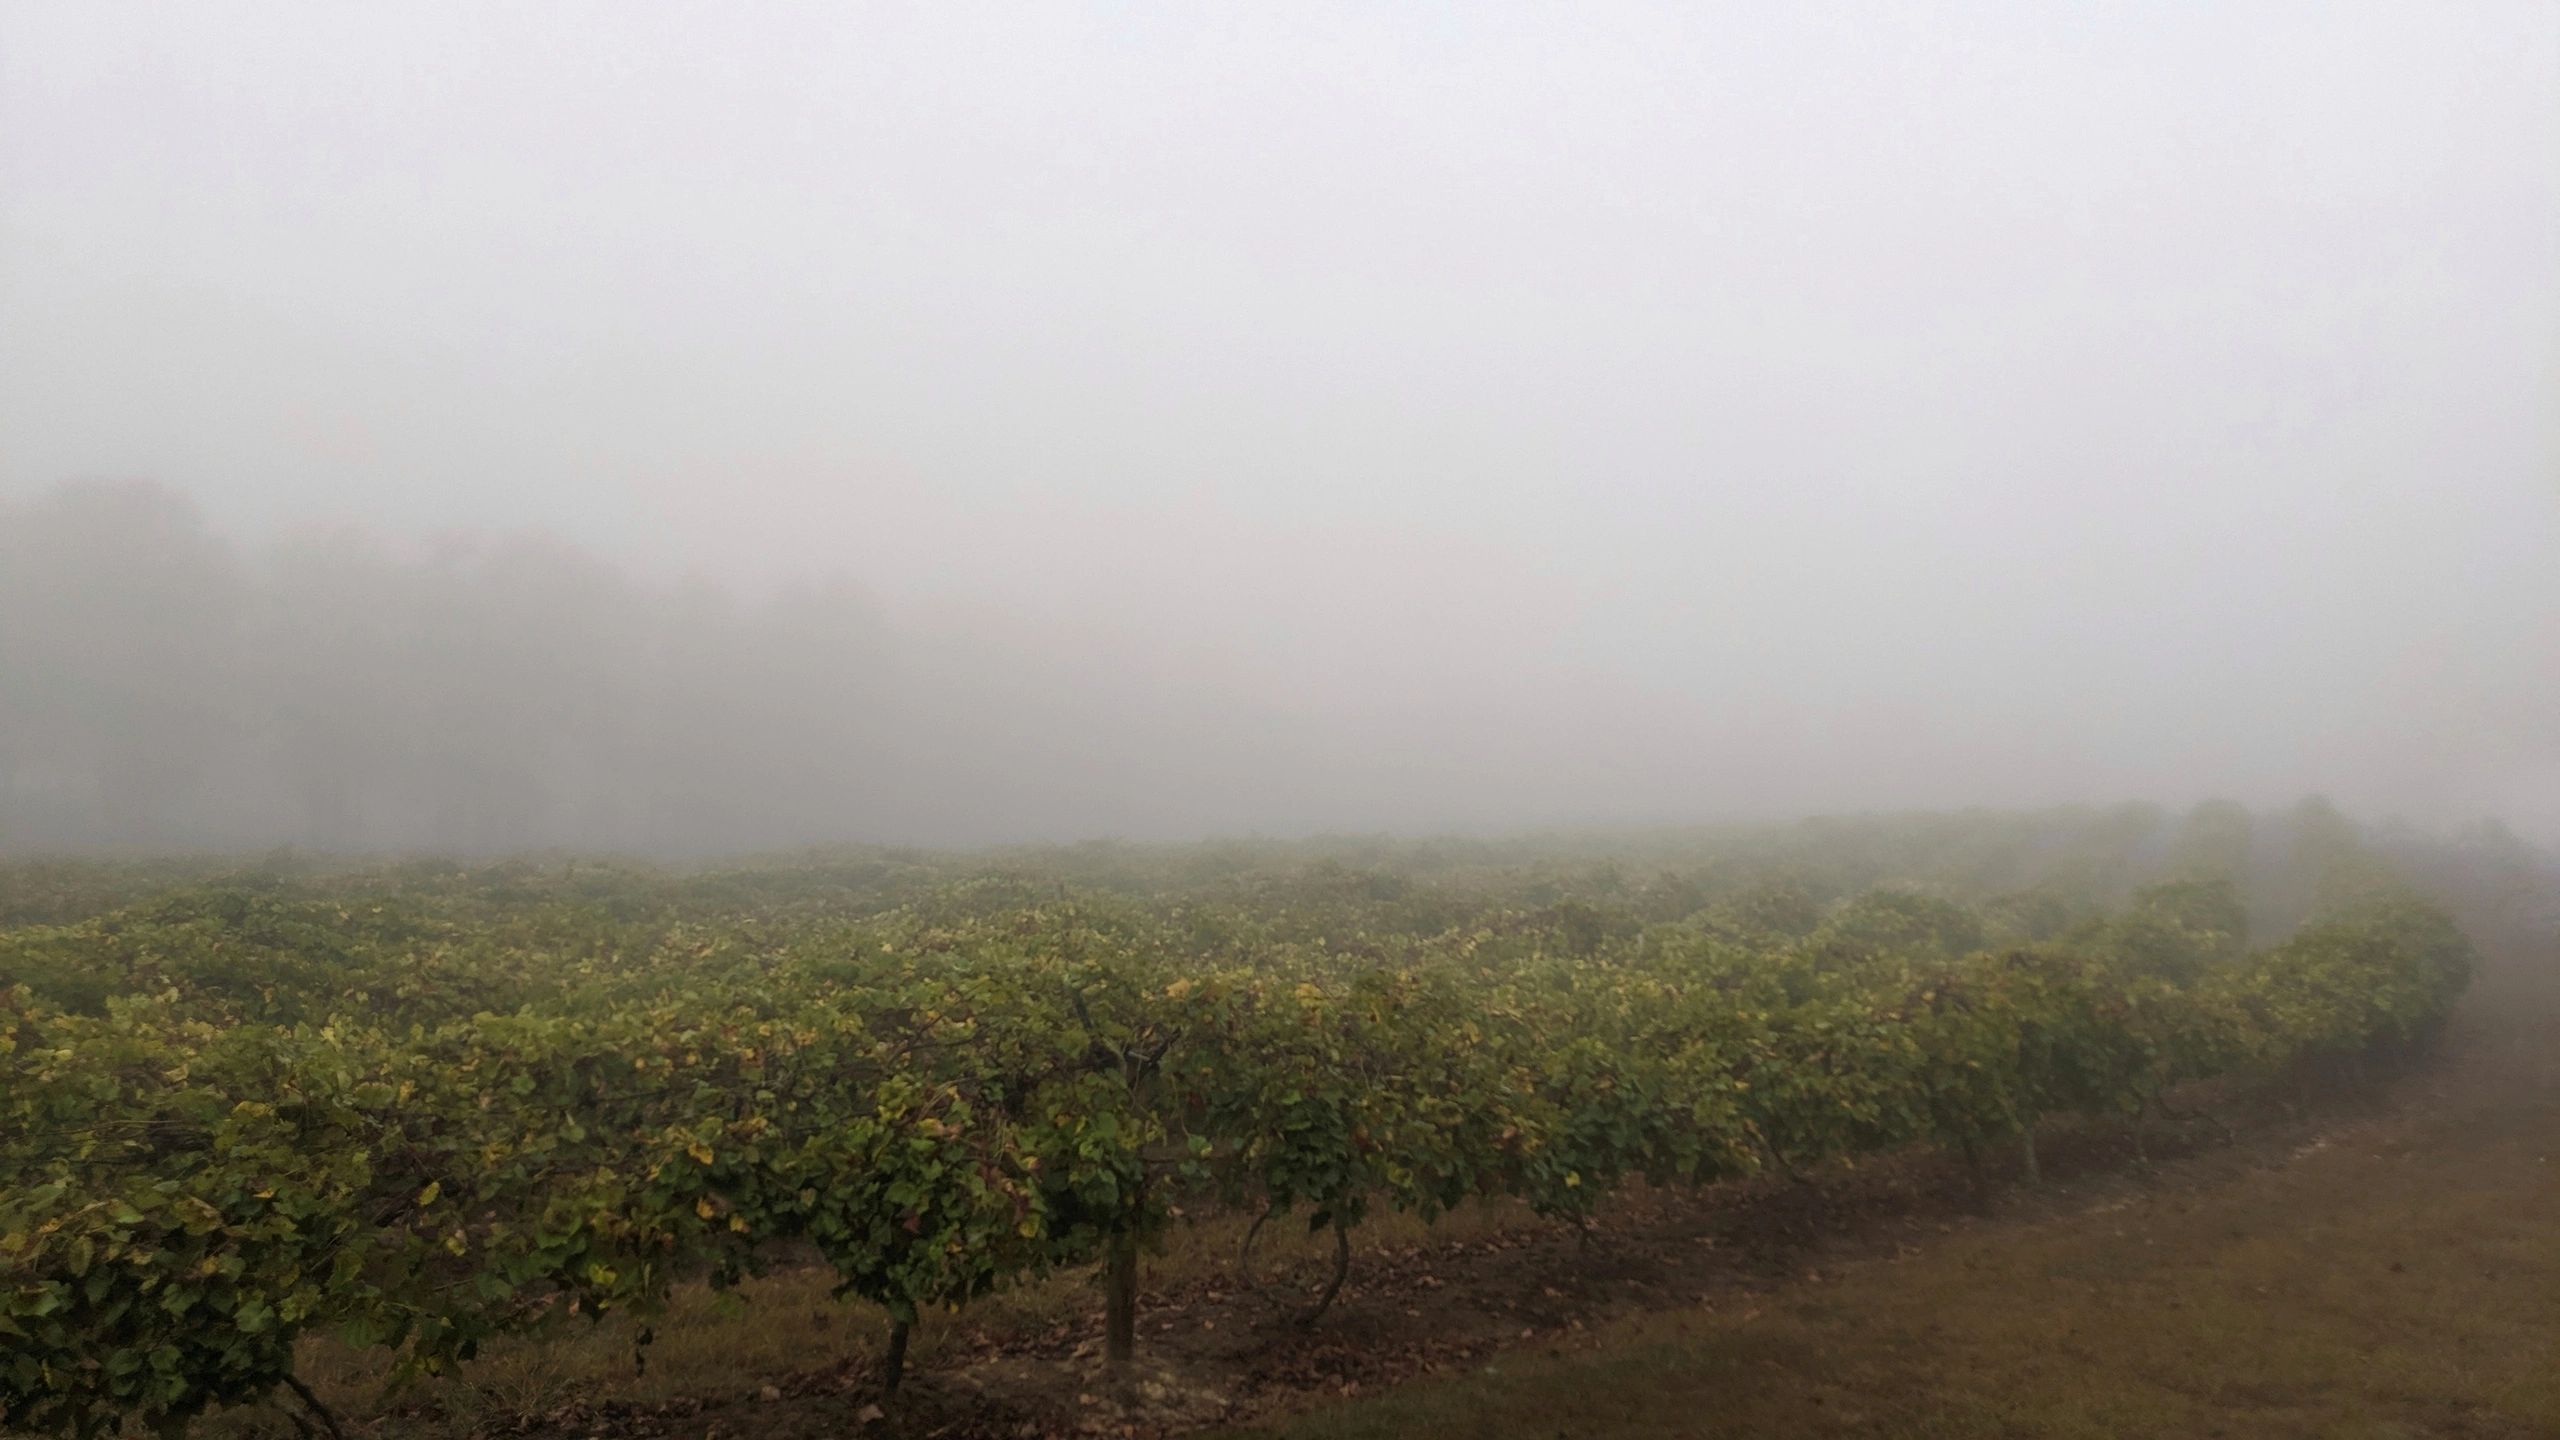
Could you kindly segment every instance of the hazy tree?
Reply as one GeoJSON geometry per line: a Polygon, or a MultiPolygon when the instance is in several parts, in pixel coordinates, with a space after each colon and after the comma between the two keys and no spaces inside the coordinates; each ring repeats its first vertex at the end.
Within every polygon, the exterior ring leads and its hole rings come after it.
{"type": "Polygon", "coordinates": [[[58,839],[115,846],[209,840],[205,787],[239,739],[240,625],[247,590],[236,555],[207,531],[194,507],[172,491],[143,482],[87,482],[63,486],[8,513],[0,542],[0,709],[10,733],[0,744],[25,821],[58,839]]]}
{"type": "Polygon", "coordinates": [[[2215,799],[2198,804],[2183,818],[2172,841],[2166,869],[2172,877],[2201,879],[2222,878],[2237,880],[2249,873],[2255,824],[2248,810],[2233,800],[2215,799]]]}

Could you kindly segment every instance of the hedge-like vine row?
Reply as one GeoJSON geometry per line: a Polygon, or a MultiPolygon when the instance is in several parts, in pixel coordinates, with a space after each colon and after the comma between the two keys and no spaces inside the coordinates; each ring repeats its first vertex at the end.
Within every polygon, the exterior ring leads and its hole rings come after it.
{"type": "Polygon", "coordinates": [[[1553,1216],[1583,1217],[1623,1179],[1694,1184],[1929,1141],[1973,1152],[2057,1113],[2134,1114],[2183,1079],[2316,1066],[2422,1038],[2466,982],[2470,947],[2442,914],[2408,899],[2380,902],[2245,954],[2227,887],[2169,887],[2046,943],[1985,947],[1979,917],[1946,903],[1881,891],[1794,937],[1754,928],[1770,901],[1637,931],[1565,905],[1425,936],[1277,937],[1250,912],[1092,900],[924,907],[859,922],[666,930],[631,952],[617,935],[496,934],[380,905],[358,915],[233,896],[13,937],[0,990],[0,1426],[90,1436],[132,1418],[166,1426],[290,1386],[294,1341],[314,1329],[397,1349],[417,1372],[459,1365],[494,1336],[658,1305],[681,1280],[736,1278],[788,1243],[815,1247],[843,1286],[903,1321],[1050,1268],[1101,1262],[1113,1277],[1112,1351],[1126,1354],[1134,1256],[1197,1195],[1346,1233],[1379,1206],[1434,1215],[1476,1196],[1514,1196],[1553,1216]]]}

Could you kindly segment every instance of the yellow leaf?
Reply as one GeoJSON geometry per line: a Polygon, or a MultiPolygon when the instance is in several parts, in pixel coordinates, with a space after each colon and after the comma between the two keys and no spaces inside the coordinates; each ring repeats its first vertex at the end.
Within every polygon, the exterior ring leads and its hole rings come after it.
{"type": "Polygon", "coordinates": [[[717,1211],[710,1197],[703,1197],[698,1199],[695,1208],[697,1215],[704,1220],[709,1220],[715,1218],[717,1211]]]}
{"type": "Polygon", "coordinates": [[[697,1140],[687,1146],[687,1153],[699,1163],[707,1166],[713,1163],[715,1157],[711,1148],[704,1142],[697,1140]]]}
{"type": "Polygon", "coordinates": [[[440,1181],[430,1181],[417,1195],[415,1203],[421,1207],[432,1205],[441,1193],[440,1181]]]}

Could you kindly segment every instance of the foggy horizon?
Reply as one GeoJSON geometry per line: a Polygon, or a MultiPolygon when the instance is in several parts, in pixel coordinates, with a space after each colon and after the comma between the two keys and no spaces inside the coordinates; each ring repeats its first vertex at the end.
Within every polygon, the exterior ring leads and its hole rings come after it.
{"type": "Polygon", "coordinates": [[[1698,823],[1915,808],[2331,797],[2362,820],[2501,818],[2544,845],[2560,841],[2560,18],[2551,6],[2276,5],[2215,14],[1965,4],[1794,12],[1642,6],[1442,13],[627,7],[176,10],[26,3],[0,21],[0,849],[239,845],[690,850],[1698,823]]]}

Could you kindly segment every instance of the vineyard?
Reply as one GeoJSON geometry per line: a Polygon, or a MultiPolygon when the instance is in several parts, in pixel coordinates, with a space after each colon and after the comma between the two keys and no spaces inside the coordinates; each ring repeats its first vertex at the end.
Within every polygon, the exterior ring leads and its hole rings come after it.
{"type": "MultiPolygon", "coordinates": [[[[1976,1164],[1996,1146],[2033,1164],[2039,1122],[2065,1116],[2137,1126],[2209,1077],[2305,1092],[2423,1044],[2467,984],[2473,951],[2450,917],[2343,827],[2294,815],[2279,847],[2241,815],[2208,809],[2184,821],[2100,812],[1784,830],[1622,853],[1196,851],[790,862],[684,876],[593,863],[367,870],[21,867],[0,893],[0,1428],[92,1436],[134,1421],[174,1431],[212,1407],[273,1401],[335,1429],[293,1367],[306,1335],[384,1349],[407,1377],[447,1374],[499,1339],[659,1310],[685,1285],[725,1286],[789,1257],[812,1257],[894,1323],[881,1386],[894,1391],[916,1318],[1052,1273],[1089,1266],[1105,1290],[1104,1363],[1136,1353],[1139,1254],[1205,1213],[1252,1216],[1240,1269],[1265,1225],[1330,1235],[1339,1286],[1355,1228],[1384,1210],[1430,1219],[1496,1197],[1574,1226],[1626,1182],[1691,1187],[1935,1145],[1976,1164]]],[[[1330,1286],[1298,1318],[1321,1326],[1330,1286]]]]}

